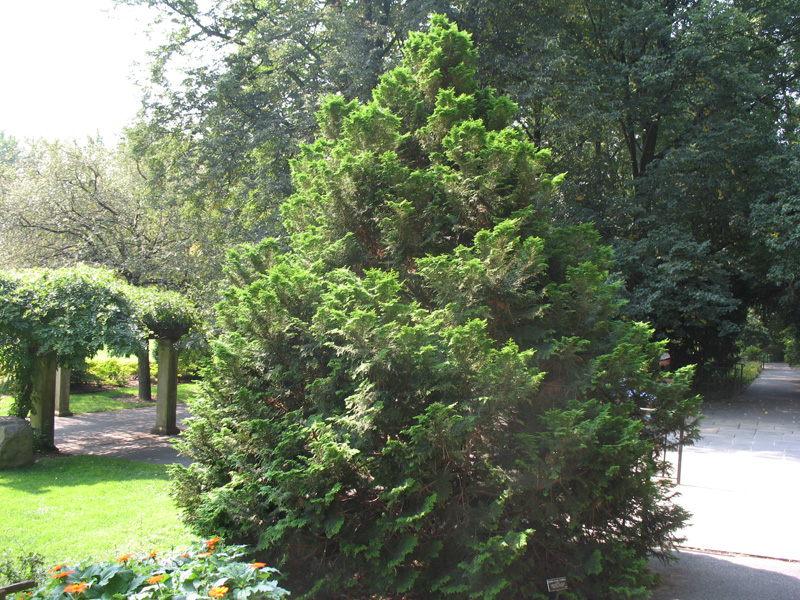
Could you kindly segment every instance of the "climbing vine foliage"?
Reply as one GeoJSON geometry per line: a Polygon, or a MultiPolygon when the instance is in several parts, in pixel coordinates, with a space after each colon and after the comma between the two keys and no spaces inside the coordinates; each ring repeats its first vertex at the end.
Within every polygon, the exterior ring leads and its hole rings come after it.
{"type": "Polygon", "coordinates": [[[510,100],[476,85],[471,37],[436,15],[426,33],[410,34],[402,66],[384,75],[368,104],[327,97],[318,116],[320,135],[293,164],[296,193],[283,208],[289,243],[272,239],[231,253],[228,268],[230,284],[218,309],[222,331],[182,449],[194,464],[176,468],[175,494],[188,521],[198,529],[252,542],[286,575],[286,585],[303,597],[546,598],[546,578],[566,576],[570,591],[561,597],[632,597],[643,591],[647,554],[672,543],[686,515],[670,501],[671,485],[655,476],[664,436],[696,412],[696,400],[687,400],[688,370],[660,379],[656,363],[664,344],[651,341],[648,327],[618,318],[620,303],[610,253],[589,226],[556,228],[548,216],[559,178],[546,174],[547,153],[534,147],[512,124],[516,108],[510,100]]]}
{"type": "Polygon", "coordinates": [[[82,365],[84,360],[104,348],[118,355],[134,354],[147,338],[156,337],[164,330],[186,330],[197,320],[190,304],[176,293],[150,288],[136,288],[123,282],[110,271],[96,268],[75,267],[60,269],[40,269],[0,272],[0,372],[12,377],[17,415],[26,416],[31,408],[31,379],[36,359],[48,353],[55,353],[59,364],[70,367],[82,365]]]}

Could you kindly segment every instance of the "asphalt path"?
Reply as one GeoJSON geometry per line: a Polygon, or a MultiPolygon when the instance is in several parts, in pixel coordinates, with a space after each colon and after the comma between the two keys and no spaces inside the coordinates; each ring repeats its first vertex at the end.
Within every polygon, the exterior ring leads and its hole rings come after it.
{"type": "Polygon", "coordinates": [[[650,567],[662,575],[663,583],[654,593],[652,600],[800,600],[800,371],[783,364],[770,364],[745,392],[736,398],[704,404],[701,426],[702,439],[694,446],[684,449],[678,503],[693,514],[682,534],[686,537],[676,563],[665,565],[653,560],[650,567]]]}

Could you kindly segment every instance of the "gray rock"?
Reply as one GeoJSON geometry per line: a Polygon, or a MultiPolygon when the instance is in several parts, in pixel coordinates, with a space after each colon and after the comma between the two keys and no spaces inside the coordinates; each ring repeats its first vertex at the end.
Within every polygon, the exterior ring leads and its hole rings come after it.
{"type": "Polygon", "coordinates": [[[0,417],[0,470],[31,465],[34,461],[33,443],[34,439],[34,432],[25,419],[14,417],[0,417]]]}

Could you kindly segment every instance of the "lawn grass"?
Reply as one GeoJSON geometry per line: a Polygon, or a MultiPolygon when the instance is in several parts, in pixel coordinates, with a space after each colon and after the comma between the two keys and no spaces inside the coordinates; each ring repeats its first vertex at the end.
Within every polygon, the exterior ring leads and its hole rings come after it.
{"type": "Polygon", "coordinates": [[[168,495],[168,475],[166,466],[95,456],[41,458],[34,466],[0,472],[0,548],[39,553],[45,557],[46,563],[73,562],[90,557],[97,560],[112,560],[126,553],[145,554],[155,550],[162,552],[187,548],[197,541],[180,521],[178,512],[168,495]]]}
{"type": "MultiPolygon", "coordinates": [[[[138,400],[138,389],[135,385],[131,387],[115,388],[82,393],[70,394],[70,408],[73,413],[77,414],[134,408],[149,404],[138,400]]],[[[185,403],[199,393],[199,384],[195,383],[178,384],[177,395],[177,403],[185,403]]],[[[12,400],[10,396],[0,396],[0,416],[6,416],[11,414],[12,400]]],[[[153,387],[152,394],[155,401],[157,388],[153,387]]]]}
{"type": "Polygon", "coordinates": [[[12,397],[8,396],[0,396],[0,416],[9,416],[13,413],[11,413],[13,402],[12,397]]]}
{"type": "MultiPolygon", "coordinates": [[[[138,400],[138,390],[136,386],[129,387],[108,389],[92,392],[70,394],[70,410],[76,414],[133,408],[149,404],[138,400]]],[[[178,384],[177,397],[178,403],[184,403],[199,393],[199,385],[195,383],[178,384]]],[[[156,388],[152,387],[152,393],[153,401],[156,397],[156,388]]]]}

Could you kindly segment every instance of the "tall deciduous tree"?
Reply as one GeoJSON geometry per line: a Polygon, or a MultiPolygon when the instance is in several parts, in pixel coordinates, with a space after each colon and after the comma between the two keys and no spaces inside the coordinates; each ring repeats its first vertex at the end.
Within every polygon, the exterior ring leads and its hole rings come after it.
{"type": "Polygon", "coordinates": [[[165,197],[152,181],[149,173],[122,148],[115,151],[108,150],[100,141],[92,140],[85,145],[39,140],[17,158],[14,170],[0,192],[0,208],[4,215],[4,250],[3,263],[5,267],[55,267],[85,264],[104,267],[114,270],[135,286],[158,284],[176,288],[185,287],[195,276],[199,262],[194,259],[199,253],[193,225],[184,226],[180,209],[173,198],[165,197]]]}
{"type": "Polygon", "coordinates": [[[235,241],[254,241],[278,229],[273,212],[292,191],[288,163],[299,143],[310,139],[315,127],[314,115],[321,94],[334,92],[362,100],[368,98],[379,74],[395,59],[406,30],[417,28],[436,5],[436,0],[413,0],[409,2],[366,0],[340,2],[215,0],[201,3],[184,0],[126,0],[131,3],[147,4],[159,10],[164,20],[176,23],[169,42],[158,51],[144,107],[148,130],[138,147],[146,156],[180,153],[170,172],[185,199],[190,199],[200,213],[215,213],[220,233],[235,241]]]}
{"type": "Polygon", "coordinates": [[[594,0],[587,2],[462,2],[463,18],[478,33],[485,79],[520,100],[528,133],[537,144],[552,149],[558,168],[568,171],[562,215],[570,220],[595,222],[604,239],[614,244],[630,291],[629,315],[652,321],[660,334],[673,338],[672,348],[678,362],[728,361],[732,355],[735,339],[749,303],[757,302],[771,286],[764,284],[766,242],[754,218],[754,208],[776,215],[782,211],[781,190],[789,186],[787,144],[796,134],[797,47],[798,41],[797,2],[761,2],[594,0]]]}
{"type": "Polygon", "coordinates": [[[547,152],[537,150],[512,123],[518,107],[475,82],[475,56],[469,36],[438,15],[427,33],[410,35],[401,66],[382,76],[369,103],[329,96],[318,113],[320,136],[293,162],[296,193],[282,206],[288,245],[273,239],[233,252],[228,269],[231,283],[218,310],[222,331],[183,448],[194,464],[176,468],[176,497],[193,527],[255,542],[301,597],[329,598],[335,595],[513,598],[543,596],[548,575],[565,574],[576,597],[593,597],[612,588],[631,596],[643,591],[647,556],[672,542],[686,514],[670,502],[671,484],[655,477],[659,440],[696,412],[696,401],[685,398],[690,372],[682,369],[669,380],[659,379],[656,362],[664,344],[652,342],[647,326],[619,318],[619,285],[613,281],[611,254],[589,226],[555,227],[549,210],[558,178],[546,173],[547,152]],[[649,426],[642,419],[642,407],[654,408],[649,426]]]}

